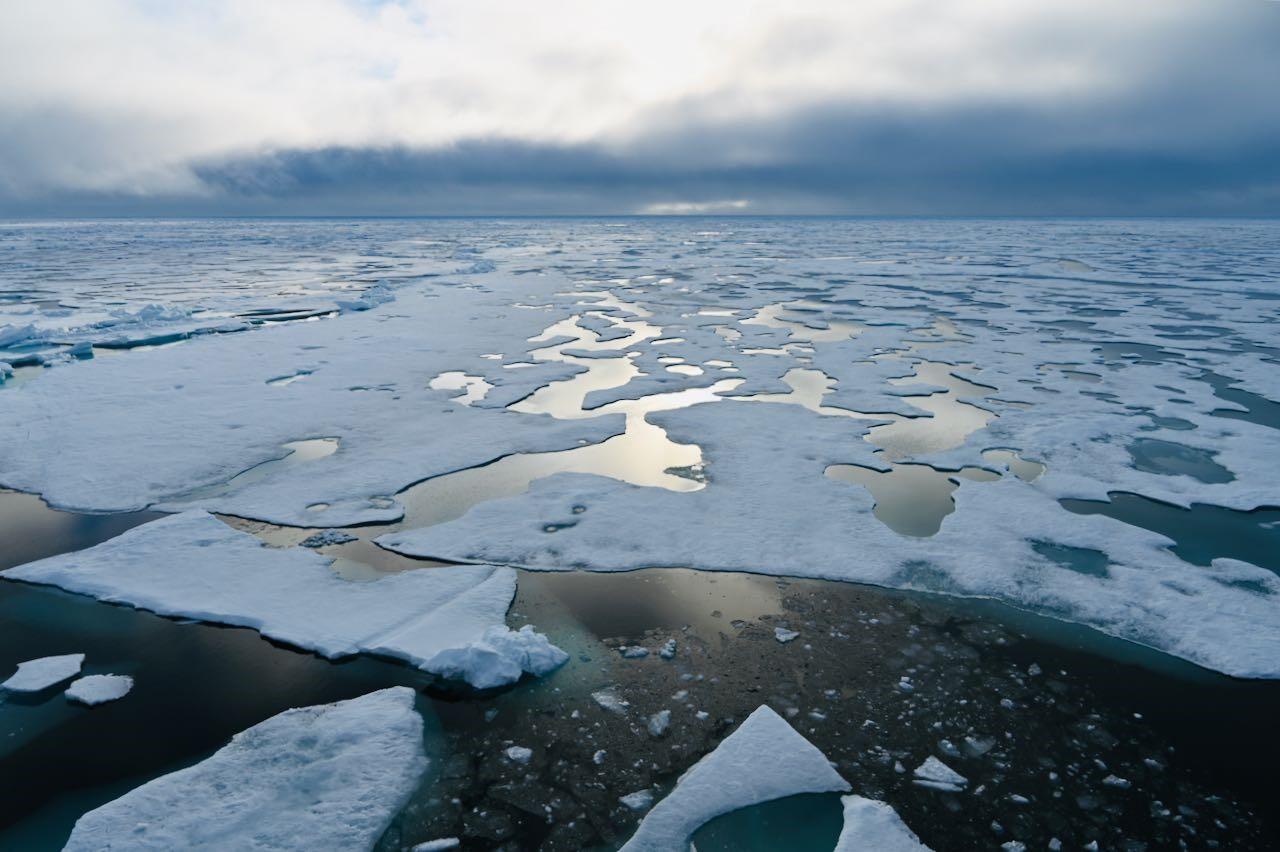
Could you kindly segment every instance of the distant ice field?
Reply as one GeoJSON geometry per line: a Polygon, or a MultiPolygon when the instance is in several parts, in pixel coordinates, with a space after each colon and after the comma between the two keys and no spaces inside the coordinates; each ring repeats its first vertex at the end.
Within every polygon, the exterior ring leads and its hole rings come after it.
{"type": "Polygon", "coordinates": [[[318,530],[346,530],[310,541],[341,575],[379,547],[431,559],[567,571],[678,567],[824,578],[1000,601],[1121,637],[1235,676],[1280,677],[1280,222],[1248,221],[743,219],[333,220],[0,223],[0,447],[0,486],[41,494],[52,505],[91,512],[204,510],[268,523],[293,546],[318,530]]]}

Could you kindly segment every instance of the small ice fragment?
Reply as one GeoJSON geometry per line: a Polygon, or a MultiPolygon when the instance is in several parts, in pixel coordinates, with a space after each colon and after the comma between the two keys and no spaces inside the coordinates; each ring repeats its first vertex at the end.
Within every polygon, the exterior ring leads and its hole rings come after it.
{"type": "Polygon", "coordinates": [[[1060,852],[1062,845],[1061,841],[1056,836],[1050,839],[1048,845],[1048,849],[1052,852],[1060,852]]]}
{"type": "Polygon", "coordinates": [[[620,714],[626,714],[630,703],[620,696],[615,688],[610,687],[592,693],[591,697],[598,705],[608,711],[620,714]]]}
{"type": "Polygon", "coordinates": [[[620,649],[623,657],[629,659],[635,659],[644,658],[649,655],[649,650],[641,646],[626,646],[620,649]]]}
{"type": "Polygon", "coordinates": [[[1007,710],[1013,710],[1015,706],[1014,702],[1008,698],[1004,698],[999,702],[1001,707],[1007,710]]]}
{"type": "Polygon", "coordinates": [[[942,739],[938,745],[940,750],[945,756],[953,758],[961,758],[961,751],[950,741],[946,739],[942,739]]]}
{"type": "Polygon", "coordinates": [[[16,673],[0,684],[0,688],[16,692],[32,693],[41,691],[73,677],[80,672],[85,656],[81,653],[45,657],[19,663],[16,673]]]}
{"type": "Polygon", "coordinates": [[[774,632],[776,640],[781,643],[787,643],[792,641],[800,635],[798,631],[794,631],[781,627],[775,627],[774,632]]]}
{"type": "Polygon", "coordinates": [[[1007,852],[1025,852],[1026,848],[1024,843],[1017,841],[1009,841],[1001,844],[1001,849],[1007,852]]]}
{"type": "Polygon", "coordinates": [[[519,746],[512,746],[507,748],[504,752],[507,758],[513,762],[521,764],[527,764],[530,760],[533,754],[530,748],[519,746]]]}
{"type": "Polygon", "coordinates": [[[669,639],[659,651],[659,656],[668,660],[672,659],[676,656],[677,648],[677,643],[675,639],[669,639]]]}
{"type": "Polygon", "coordinates": [[[459,839],[451,837],[437,839],[424,842],[411,847],[411,852],[439,852],[446,850],[460,848],[461,844],[459,839]]]}
{"type": "Polygon", "coordinates": [[[125,675],[111,675],[89,675],[76,680],[64,691],[67,698],[80,703],[91,706],[120,699],[129,693],[133,685],[132,677],[125,675]]]}
{"type": "Polygon", "coordinates": [[[915,779],[914,783],[934,789],[952,792],[959,792],[968,782],[966,778],[957,773],[937,758],[931,755],[918,767],[914,771],[915,779]]]}
{"type": "Polygon", "coordinates": [[[607,754],[606,750],[601,749],[594,752],[592,760],[595,765],[601,765],[603,764],[607,754]]]}
{"type": "Polygon", "coordinates": [[[1102,781],[1104,785],[1119,789],[1128,789],[1132,786],[1129,780],[1110,774],[1105,777],[1102,781]]]}
{"type": "Polygon", "coordinates": [[[1026,797],[1019,794],[1010,794],[1008,798],[1012,802],[1016,804],[1023,805],[1029,804],[1030,800],[1026,797]]]}
{"type": "Polygon", "coordinates": [[[1027,674],[1030,676],[1039,676],[1042,672],[1041,667],[1035,663],[1031,663],[1027,670],[1027,674]]]}
{"type": "Polygon", "coordinates": [[[314,549],[330,545],[342,544],[357,540],[357,537],[338,529],[328,529],[313,534],[299,542],[300,546],[314,549]]]}
{"type": "Polygon", "coordinates": [[[651,736],[658,737],[664,734],[670,725],[671,715],[671,711],[664,709],[650,716],[647,724],[648,730],[651,736]]]}
{"type": "Polygon", "coordinates": [[[619,797],[619,801],[629,809],[636,812],[643,812],[648,810],[653,806],[654,796],[652,790],[644,789],[619,797]]]}
{"type": "Polygon", "coordinates": [[[904,692],[913,692],[915,688],[913,683],[911,682],[911,678],[906,676],[902,676],[898,684],[897,683],[898,689],[904,692]]]}

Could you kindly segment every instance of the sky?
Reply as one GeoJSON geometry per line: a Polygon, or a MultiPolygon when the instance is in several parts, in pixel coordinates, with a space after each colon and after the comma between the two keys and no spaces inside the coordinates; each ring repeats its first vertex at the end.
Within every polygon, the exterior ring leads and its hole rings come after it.
{"type": "Polygon", "coordinates": [[[4,0],[0,5],[0,216],[161,215],[531,215],[554,214],[1155,215],[1280,215],[1280,3],[1275,0],[738,0],[541,0],[4,0]]]}

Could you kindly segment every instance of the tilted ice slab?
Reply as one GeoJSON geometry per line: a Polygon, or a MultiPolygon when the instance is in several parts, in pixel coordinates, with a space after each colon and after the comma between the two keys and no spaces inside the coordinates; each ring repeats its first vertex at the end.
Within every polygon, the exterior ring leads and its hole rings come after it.
{"type": "Polygon", "coordinates": [[[1068,513],[1043,489],[1008,476],[999,482],[965,484],[954,493],[958,505],[935,537],[918,539],[899,536],[874,518],[870,494],[822,475],[834,463],[874,464],[872,449],[849,419],[816,415],[790,406],[723,401],[649,416],[676,441],[701,443],[710,483],[701,491],[677,494],[580,475],[562,475],[538,482],[527,494],[479,505],[462,518],[433,527],[384,535],[378,543],[409,554],[546,569],[626,570],[654,566],[678,566],[851,581],[965,596],[988,597],[1137,642],[1229,674],[1246,677],[1280,677],[1280,578],[1263,568],[1222,558],[1207,568],[1187,564],[1168,551],[1169,539],[1109,518],[1068,513]],[[1064,568],[1033,549],[1035,542],[1099,550],[1110,558],[1109,577],[1093,577],[1064,568]]]}
{"type": "Polygon", "coordinates": [[[583,370],[578,364],[543,364],[515,371],[479,356],[497,351],[521,355],[535,345],[526,342],[559,316],[512,305],[555,290],[562,278],[492,274],[472,277],[467,285],[441,283],[401,289],[395,302],[323,322],[283,324],[246,334],[207,337],[170,348],[94,360],[51,372],[5,396],[0,415],[0,484],[42,494],[53,505],[93,511],[131,510],[164,501],[294,525],[328,527],[397,519],[403,512],[390,496],[421,479],[484,463],[509,453],[563,450],[623,432],[620,415],[568,422],[491,407],[583,370]],[[285,443],[324,436],[341,442],[333,455],[281,468],[265,479],[224,494],[216,488],[246,469],[286,454],[285,443]],[[483,404],[467,406],[452,400],[458,391],[429,388],[431,378],[456,369],[479,375],[494,386],[483,404]],[[300,375],[287,385],[269,382],[300,375]],[[183,503],[192,492],[206,495],[183,503]]]}
{"type": "Polygon", "coordinates": [[[410,797],[428,763],[422,747],[423,721],[414,708],[415,693],[407,687],[394,687],[338,703],[288,710],[235,735],[230,743],[200,763],[156,779],[79,818],[64,849],[74,852],[106,849],[341,850],[371,849],[410,797]]]}
{"type": "Polygon", "coordinates": [[[309,550],[268,548],[251,535],[237,531],[198,510],[158,519],[84,551],[57,556],[9,569],[3,578],[49,585],[166,615],[252,628],[266,636],[332,658],[367,652],[397,658],[440,676],[462,678],[479,689],[515,682],[524,672],[542,676],[563,663],[567,656],[530,628],[515,633],[505,628],[504,615],[515,593],[516,575],[512,568],[469,566],[412,570],[364,583],[345,581],[329,570],[329,560],[309,550]]]}
{"type": "Polygon", "coordinates": [[[855,795],[842,797],[843,813],[843,828],[833,852],[931,852],[905,824],[891,806],[885,803],[855,795]]]}
{"type": "Polygon", "coordinates": [[[52,656],[27,661],[19,664],[16,672],[0,684],[0,688],[15,692],[39,692],[78,675],[85,659],[85,655],[81,653],[52,656]]]}
{"type": "Polygon", "coordinates": [[[712,818],[749,806],[796,794],[849,791],[849,786],[832,767],[824,755],[765,704],[760,706],[730,735],[683,774],[674,790],[648,813],[630,840],[622,848],[622,852],[667,852],[687,849],[694,831],[712,818]]]}

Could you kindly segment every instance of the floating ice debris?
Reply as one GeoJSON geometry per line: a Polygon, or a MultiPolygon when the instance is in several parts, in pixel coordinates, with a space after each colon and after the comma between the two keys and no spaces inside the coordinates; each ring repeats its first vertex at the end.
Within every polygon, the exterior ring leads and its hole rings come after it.
{"type": "Polygon", "coordinates": [[[358,298],[351,300],[335,300],[336,307],[345,312],[361,312],[391,301],[395,298],[393,288],[385,281],[380,281],[362,292],[358,298]]]}
{"type": "Polygon", "coordinates": [[[568,654],[551,643],[544,634],[537,633],[531,625],[525,625],[515,632],[504,625],[495,625],[486,629],[479,639],[462,646],[441,651],[431,658],[429,670],[444,677],[463,679],[477,689],[492,688],[515,682],[525,673],[540,677],[549,674],[568,660],[568,654]]]}
{"type": "Polygon", "coordinates": [[[129,693],[133,686],[133,678],[126,675],[90,675],[75,680],[65,692],[67,698],[80,703],[91,706],[120,699],[129,693]]]}
{"type": "Polygon", "coordinates": [[[591,693],[591,696],[597,704],[608,711],[620,714],[625,714],[630,706],[629,702],[620,696],[614,686],[591,693]]]}
{"type": "Polygon", "coordinates": [[[671,718],[671,711],[665,709],[652,714],[649,718],[647,724],[647,728],[650,735],[654,737],[660,737],[666,732],[670,724],[671,718]]]}
{"type": "Polygon", "coordinates": [[[843,827],[833,852],[929,852],[928,847],[924,846],[905,824],[891,806],[883,802],[854,795],[842,796],[843,812],[843,827]]]}
{"type": "Polygon", "coordinates": [[[165,615],[254,628],[266,636],[334,658],[365,652],[394,657],[441,676],[462,678],[478,689],[514,682],[525,672],[542,676],[567,660],[567,656],[528,626],[512,632],[502,623],[515,591],[515,572],[508,568],[478,565],[402,572],[364,583],[347,582],[328,569],[329,561],[310,550],[270,548],[205,513],[196,510],[155,520],[89,549],[8,569],[4,578],[51,585],[114,603],[124,603],[165,615]]]}
{"type": "Polygon", "coordinates": [[[513,745],[507,748],[504,753],[507,759],[515,763],[524,764],[529,763],[533,753],[531,748],[513,745]]]}
{"type": "Polygon", "coordinates": [[[783,627],[774,627],[774,633],[775,639],[780,643],[787,643],[792,641],[800,635],[798,631],[794,631],[783,627]]]}
{"type": "Polygon", "coordinates": [[[604,762],[607,755],[607,751],[602,749],[603,750],[597,750],[593,755],[592,760],[595,765],[602,765],[604,762]]]}
{"type": "Polygon", "coordinates": [[[681,776],[674,790],[651,810],[632,837],[621,849],[627,852],[687,849],[692,835],[702,824],[716,816],[771,800],[801,793],[846,792],[850,787],[835,771],[824,755],[767,706],[762,705],[712,751],[703,757],[681,776]]]}
{"type": "Polygon", "coordinates": [[[620,649],[622,657],[629,659],[638,659],[647,657],[649,654],[649,650],[641,646],[626,646],[620,649]]]}
{"type": "Polygon", "coordinates": [[[462,847],[459,839],[450,837],[432,840],[417,844],[411,847],[411,852],[441,852],[462,847]]]}
{"type": "Polygon", "coordinates": [[[669,660],[675,658],[677,651],[677,641],[674,639],[669,639],[659,651],[659,656],[664,659],[669,660]]]}
{"type": "Polygon", "coordinates": [[[914,770],[915,784],[947,792],[960,792],[967,784],[969,780],[957,773],[937,758],[931,755],[918,767],[914,770]]]}
{"type": "Polygon", "coordinates": [[[357,540],[357,537],[341,530],[329,529],[311,535],[299,542],[299,546],[310,548],[319,548],[331,545],[342,544],[357,540]]]}
{"type": "Polygon", "coordinates": [[[619,801],[629,809],[636,812],[643,812],[648,810],[653,806],[654,796],[652,790],[644,789],[619,797],[619,801]]]}
{"type": "Polygon", "coordinates": [[[1006,852],[1025,852],[1026,848],[1025,844],[1019,841],[1009,841],[1002,843],[1000,848],[1006,852]]]}
{"type": "Polygon", "coordinates": [[[31,693],[43,690],[76,676],[80,671],[85,658],[83,653],[44,657],[20,663],[16,672],[1,684],[0,688],[15,692],[31,693]]]}
{"type": "Polygon", "coordinates": [[[239,850],[324,849],[370,849],[410,797],[428,763],[422,745],[423,721],[414,708],[415,691],[397,686],[346,701],[285,711],[234,736],[230,743],[200,763],[156,779],[79,818],[65,848],[71,852],[97,852],[102,849],[165,850],[207,847],[239,850]]]}
{"type": "Polygon", "coordinates": [[[1103,785],[1119,789],[1129,789],[1131,786],[1131,782],[1124,778],[1119,777],[1113,774],[1108,774],[1102,781],[1103,785]]]}

